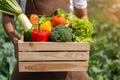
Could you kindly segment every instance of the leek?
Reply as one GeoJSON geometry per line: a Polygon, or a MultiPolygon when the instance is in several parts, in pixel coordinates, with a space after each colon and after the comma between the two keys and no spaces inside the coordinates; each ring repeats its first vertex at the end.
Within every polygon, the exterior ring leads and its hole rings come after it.
{"type": "Polygon", "coordinates": [[[23,13],[21,8],[17,2],[16,0],[0,0],[0,12],[2,12],[10,15],[17,16],[17,18],[21,24],[25,29],[29,29],[33,26],[32,25],[27,16],[23,13]]]}

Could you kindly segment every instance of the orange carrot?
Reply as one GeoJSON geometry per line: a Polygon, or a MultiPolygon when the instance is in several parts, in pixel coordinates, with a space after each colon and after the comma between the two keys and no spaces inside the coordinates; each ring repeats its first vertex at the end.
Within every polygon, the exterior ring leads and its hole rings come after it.
{"type": "Polygon", "coordinates": [[[37,24],[38,22],[38,20],[36,20],[40,17],[36,14],[31,14],[30,19],[31,23],[33,24],[37,24]]]}
{"type": "Polygon", "coordinates": [[[38,30],[39,23],[38,20],[39,16],[36,14],[31,14],[30,19],[30,21],[33,25],[35,30],[38,30]]]}

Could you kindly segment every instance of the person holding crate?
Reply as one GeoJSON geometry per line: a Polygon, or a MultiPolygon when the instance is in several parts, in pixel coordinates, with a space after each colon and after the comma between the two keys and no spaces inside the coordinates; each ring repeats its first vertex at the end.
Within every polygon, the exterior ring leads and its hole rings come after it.
{"type": "MultiPolygon", "coordinates": [[[[72,0],[74,1],[66,0],[48,0],[50,1],[46,0],[27,0],[26,7],[25,9],[24,7],[25,12],[28,17],[32,14],[44,15],[49,16],[58,8],[62,8],[64,10],[68,12],[70,12],[70,2],[74,3],[73,4],[75,13],[77,17],[82,18],[86,18],[88,21],[87,10],[87,0],[72,0]]],[[[11,80],[28,80],[26,79],[31,80],[88,80],[88,77],[87,72],[81,72],[83,71],[79,72],[41,72],[35,73],[37,72],[32,73],[26,72],[27,73],[22,72],[18,72],[18,66],[16,66],[13,73],[12,78],[11,80]]],[[[2,17],[3,26],[6,32],[10,38],[14,45],[15,55],[15,56],[18,60],[17,56],[18,52],[18,43],[19,37],[18,39],[16,32],[15,34],[14,21],[14,17],[10,15],[4,13],[3,12],[2,17]]]]}

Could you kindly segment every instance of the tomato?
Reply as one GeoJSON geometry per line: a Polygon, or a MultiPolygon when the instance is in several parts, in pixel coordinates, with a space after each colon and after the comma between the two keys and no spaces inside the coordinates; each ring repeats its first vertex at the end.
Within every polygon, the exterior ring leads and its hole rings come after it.
{"type": "Polygon", "coordinates": [[[56,16],[58,15],[52,17],[52,24],[54,27],[59,24],[61,24],[65,25],[66,23],[66,19],[62,16],[56,16]]]}

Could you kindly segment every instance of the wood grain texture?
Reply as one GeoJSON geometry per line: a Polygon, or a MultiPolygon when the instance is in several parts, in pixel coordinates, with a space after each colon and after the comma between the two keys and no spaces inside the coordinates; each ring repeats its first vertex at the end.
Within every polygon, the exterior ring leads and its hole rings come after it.
{"type": "Polygon", "coordinates": [[[19,41],[18,44],[19,51],[89,51],[90,47],[89,49],[90,45],[90,44],[86,42],[87,43],[81,42],[25,42],[19,41]]]}
{"type": "Polygon", "coordinates": [[[88,62],[86,61],[84,62],[19,62],[19,72],[54,72],[52,71],[56,72],[54,71],[60,71],[58,72],[63,71],[87,71],[88,67],[88,62]]]}
{"type": "Polygon", "coordinates": [[[89,52],[19,52],[19,61],[46,61],[51,60],[55,61],[60,60],[64,61],[65,60],[88,60],[89,58],[89,52]]]}
{"type": "Polygon", "coordinates": [[[81,42],[24,42],[20,41],[18,42],[18,46],[19,52],[18,50],[19,66],[19,71],[22,72],[47,72],[64,71],[87,71],[88,67],[89,53],[90,48],[90,44],[89,43],[81,42]]]}

